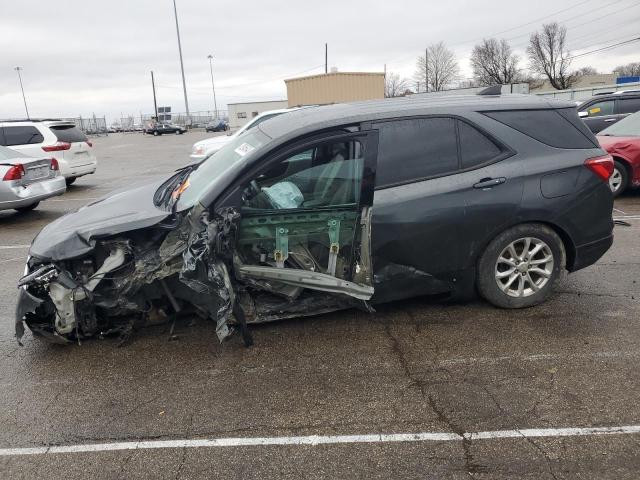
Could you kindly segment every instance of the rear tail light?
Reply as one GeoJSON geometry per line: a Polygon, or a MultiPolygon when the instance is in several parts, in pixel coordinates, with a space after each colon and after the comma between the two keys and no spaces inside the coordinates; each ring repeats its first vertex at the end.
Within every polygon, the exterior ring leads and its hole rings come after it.
{"type": "Polygon", "coordinates": [[[6,172],[3,178],[3,181],[9,181],[20,180],[25,174],[24,168],[22,164],[15,164],[6,172]]]}
{"type": "Polygon", "coordinates": [[[93,143],[90,141],[88,139],[85,143],[90,147],[93,147],[93,143]]]}
{"type": "Polygon", "coordinates": [[[55,144],[47,146],[43,146],[42,149],[46,152],[61,151],[68,150],[71,148],[71,144],[72,143],[59,141],[55,143],[55,144]]]}
{"type": "Polygon", "coordinates": [[[50,163],[50,169],[54,171],[59,171],[59,164],[56,158],[51,158],[50,163]]]}
{"type": "Polygon", "coordinates": [[[614,169],[614,163],[613,158],[609,155],[605,155],[587,159],[584,163],[585,166],[594,173],[602,180],[606,182],[612,174],[614,169]]]}

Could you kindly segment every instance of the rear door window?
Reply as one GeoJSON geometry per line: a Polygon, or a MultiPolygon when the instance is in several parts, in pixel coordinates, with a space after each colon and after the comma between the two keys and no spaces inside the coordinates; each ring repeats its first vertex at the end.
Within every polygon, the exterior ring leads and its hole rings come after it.
{"type": "Polygon", "coordinates": [[[615,102],[612,100],[604,100],[606,101],[597,102],[589,106],[586,111],[587,111],[589,117],[601,116],[614,114],[614,110],[615,102]]]}
{"type": "Polygon", "coordinates": [[[458,129],[460,145],[461,161],[461,169],[471,168],[489,163],[501,154],[502,150],[493,141],[480,131],[463,121],[458,121],[458,129]]]}
{"type": "Polygon", "coordinates": [[[640,110],[640,97],[635,98],[622,98],[618,100],[619,108],[619,113],[623,114],[634,113],[640,110]]]}
{"type": "Polygon", "coordinates": [[[55,135],[59,141],[64,142],[72,143],[77,142],[86,142],[87,138],[85,134],[75,126],[68,126],[51,126],[50,128],[55,135]]]}
{"type": "Polygon", "coordinates": [[[458,158],[455,119],[451,118],[437,117],[400,120],[383,122],[374,125],[379,131],[379,137],[377,175],[377,186],[387,186],[412,182],[427,178],[444,175],[455,172],[458,168],[458,158]]]}
{"type": "Polygon", "coordinates": [[[485,115],[518,131],[547,145],[558,148],[573,149],[586,149],[595,148],[591,138],[577,128],[568,120],[556,110],[550,109],[548,110],[512,110],[489,112],[484,112],[485,115]]]}
{"type": "Polygon", "coordinates": [[[4,126],[4,145],[8,146],[36,144],[42,143],[44,139],[42,135],[38,130],[38,129],[32,126],[4,126]]]}

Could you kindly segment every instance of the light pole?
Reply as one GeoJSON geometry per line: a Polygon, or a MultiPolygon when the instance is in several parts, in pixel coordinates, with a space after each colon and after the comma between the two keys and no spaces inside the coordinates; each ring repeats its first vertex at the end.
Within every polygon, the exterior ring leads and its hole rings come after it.
{"type": "Polygon", "coordinates": [[[208,55],[208,57],[210,65],[210,69],[212,85],[214,103],[215,119],[218,119],[217,101],[216,100],[215,88],[213,75],[212,66],[212,61],[213,57],[212,55],[208,55]]]}
{"type": "Polygon", "coordinates": [[[22,68],[18,66],[14,68],[17,72],[18,73],[19,81],[22,93],[27,118],[29,118],[29,114],[27,106],[26,97],[24,91],[23,85],[20,72],[22,68]]]}
{"type": "Polygon", "coordinates": [[[178,42],[180,62],[182,78],[184,96],[187,119],[187,122],[190,123],[190,117],[186,86],[185,76],[184,72],[183,59],[182,53],[180,36],[178,20],[176,2],[177,1],[173,0],[174,11],[176,26],[177,38],[178,42]]]}

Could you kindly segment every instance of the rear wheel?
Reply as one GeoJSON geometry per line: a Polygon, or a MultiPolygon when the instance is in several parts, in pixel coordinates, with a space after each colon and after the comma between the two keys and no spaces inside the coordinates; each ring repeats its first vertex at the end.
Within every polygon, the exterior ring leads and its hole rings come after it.
{"type": "Polygon", "coordinates": [[[624,164],[616,160],[614,163],[614,170],[609,180],[609,185],[615,198],[619,195],[624,192],[628,185],[628,172],[624,164]]]}
{"type": "Polygon", "coordinates": [[[158,136],[159,134],[159,132],[158,131],[154,131],[153,134],[154,136],[158,136]]]}
{"type": "Polygon", "coordinates": [[[30,205],[22,207],[16,208],[15,210],[21,213],[25,213],[34,210],[38,206],[40,202],[37,202],[30,205]]]}
{"type": "Polygon", "coordinates": [[[553,230],[543,224],[524,224],[509,229],[497,236],[487,247],[478,264],[477,283],[480,294],[493,305],[503,308],[523,308],[540,304],[552,294],[552,288],[565,266],[566,256],[563,242],[553,230]]]}

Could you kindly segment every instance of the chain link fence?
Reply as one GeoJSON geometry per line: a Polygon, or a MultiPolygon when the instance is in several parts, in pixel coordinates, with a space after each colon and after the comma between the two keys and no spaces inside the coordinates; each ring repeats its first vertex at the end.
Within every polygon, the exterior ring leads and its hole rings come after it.
{"type": "Polygon", "coordinates": [[[64,118],[60,120],[72,121],[82,132],[89,136],[106,136],[108,132],[106,117],[97,117],[94,115],[90,117],[64,118]]]}

